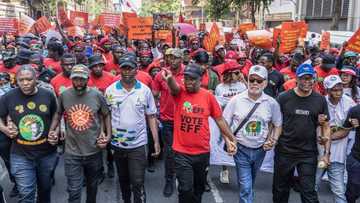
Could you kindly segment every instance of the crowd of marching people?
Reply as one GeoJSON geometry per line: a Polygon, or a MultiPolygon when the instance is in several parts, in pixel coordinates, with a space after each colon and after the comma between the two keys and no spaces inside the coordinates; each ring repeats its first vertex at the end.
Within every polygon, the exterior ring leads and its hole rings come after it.
{"type": "MultiPolygon", "coordinates": [[[[86,186],[86,203],[95,203],[99,185],[105,178],[118,178],[123,202],[146,203],[145,171],[154,172],[154,164],[160,156],[164,161],[163,195],[170,198],[177,188],[179,203],[201,203],[203,192],[212,190],[207,182],[211,154],[210,133],[214,126],[220,130],[224,151],[234,159],[240,203],[254,203],[254,181],[267,153],[272,153],[273,170],[272,201],[276,203],[288,202],[291,188],[300,193],[302,203],[319,203],[318,192],[319,184],[326,173],[335,203],[355,203],[360,196],[360,88],[360,54],[348,50],[346,41],[342,47],[321,50],[316,43],[304,43],[288,54],[279,53],[279,41],[274,48],[267,50],[250,45],[244,35],[223,44],[217,44],[212,53],[203,48],[201,35],[176,36],[176,45],[168,44],[164,41],[146,40],[127,40],[126,36],[115,31],[105,34],[77,36],[69,36],[57,25],[61,38],[29,34],[21,36],[3,35],[2,42],[0,73],[0,155],[4,162],[13,186],[10,196],[17,197],[19,203],[51,203],[51,186],[56,184],[55,171],[61,155],[64,161],[64,167],[67,184],[65,202],[81,203],[82,187],[86,186]],[[208,124],[210,117],[216,125],[208,124]]],[[[223,165],[219,178],[221,183],[229,184],[229,166],[223,165]]]]}

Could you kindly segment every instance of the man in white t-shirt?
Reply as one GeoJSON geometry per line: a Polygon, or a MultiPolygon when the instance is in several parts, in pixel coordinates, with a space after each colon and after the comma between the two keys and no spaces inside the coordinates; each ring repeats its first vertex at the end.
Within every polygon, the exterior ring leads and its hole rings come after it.
{"type": "Polygon", "coordinates": [[[125,203],[130,203],[132,194],[134,202],[145,202],[146,198],[144,184],[145,169],[147,161],[146,144],[147,146],[147,122],[153,136],[155,153],[152,155],[156,156],[160,153],[160,149],[156,119],[156,107],[153,96],[150,89],[145,85],[135,79],[137,72],[137,64],[134,57],[125,55],[118,61],[121,69],[121,80],[114,83],[106,89],[105,95],[107,102],[110,107],[112,116],[112,136],[111,145],[114,152],[114,160],[116,164],[123,199],[125,203]]]}
{"type": "Polygon", "coordinates": [[[253,186],[255,181],[256,173],[259,169],[265,156],[265,151],[270,150],[275,144],[281,132],[282,121],[282,117],[279,104],[271,97],[263,92],[263,91],[267,85],[268,73],[265,67],[257,65],[250,67],[248,82],[248,90],[232,98],[225,108],[223,115],[226,120],[231,127],[232,131],[236,131],[239,126],[244,123],[235,135],[238,143],[238,149],[234,159],[236,166],[238,179],[240,203],[244,203],[253,202],[254,198],[254,193],[253,186]],[[258,107],[253,111],[255,105],[258,107]],[[252,112],[253,112],[251,116],[247,116],[252,112]],[[245,123],[246,117],[249,117],[245,123]]]}
{"type": "Polygon", "coordinates": [[[336,203],[347,203],[345,195],[346,188],[344,182],[345,163],[347,150],[348,140],[348,136],[344,137],[340,137],[335,135],[334,133],[341,129],[344,122],[351,107],[356,105],[354,101],[349,97],[343,94],[343,86],[342,81],[340,77],[336,75],[331,75],[326,77],[324,81],[324,86],[326,89],[328,95],[326,97],[330,117],[329,121],[331,130],[331,137],[332,139],[330,151],[330,164],[327,169],[319,169],[317,172],[317,185],[318,187],[322,176],[326,171],[329,178],[330,187],[333,194],[336,203]]]}

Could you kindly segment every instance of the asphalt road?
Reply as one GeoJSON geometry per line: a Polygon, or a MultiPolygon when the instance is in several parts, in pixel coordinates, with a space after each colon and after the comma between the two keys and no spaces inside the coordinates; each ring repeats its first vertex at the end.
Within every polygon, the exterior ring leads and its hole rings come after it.
{"type": "MultiPolygon", "coordinates": [[[[221,167],[216,166],[212,166],[209,173],[210,183],[212,187],[212,191],[204,194],[203,198],[203,202],[208,203],[233,203],[238,202],[238,188],[236,182],[236,175],[233,167],[230,171],[231,177],[230,184],[223,185],[219,181],[219,174],[221,167]]],[[[147,202],[154,203],[177,203],[177,194],[175,193],[172,197],[168,198],[163,197],[162,190],[164,183],[163,174],[164,174],[162,161],[158,161],[156,164],[156,169],[155,173],[146,172],[146,184],[147,202]]],[[[255,203],[268,203],[272,202],[271,183],[272,185],[272,174],[269,173],[259,172],[255,185],[255,203]]],[[[106,178],[104,182],[99,186],[98,197],[98,203],[122,202],[118,183],[116,178],[112,179],[106,178]]],[[[62,158],[56,170],[56,183],[52,190],[52,195],[53,203],[63,203],[67,202],[66,183],[66,178],[64,174],[63,162],[62,158]]],[[[16,198],[9,198],[9,193],[12,187],[7,174],[4,170],[0,170],[0,183],[4,188],[8,203],[16,203],[16,198]]],[[[330,193],[329,187],[326,182],[322,182],[319,193],[320,203],[330,203],[334,202],[330,193]]],[[[290,203],[300,203],[300,196],[298,193],[292,192],[290,198],[290,203]]],[[[82,202],[85,202],[85,188],[83,190],[82,202]]]]}

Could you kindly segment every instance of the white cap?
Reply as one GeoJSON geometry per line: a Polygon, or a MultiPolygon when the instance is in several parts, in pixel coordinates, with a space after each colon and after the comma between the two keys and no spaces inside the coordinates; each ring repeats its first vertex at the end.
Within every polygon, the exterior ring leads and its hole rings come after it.
{"type": "Polygon", "coordinates": [[[266,80],[267,80],[268,76],[268,72],[266,68],[263,66],[259,65],[255,65],[251,67],[249,71],[249,76],[253,74],[257,75],[262,78],[266,80]]]}
{"type": "Polygon", "coordinates": [[[215,51],[217,51],[222,48],[224,49],[224,46],[220,44],[219,44],[215,46],[215,51]]]}
{"type": "Polygon", "coordinates": [[[329,75],[331,76],[327,76],[324,80],[324,86],[326,89],[330,89],[334,87],[335,85],[339,84],[343,83],[342,82],[341,78],[337,75],[329,75]]]}

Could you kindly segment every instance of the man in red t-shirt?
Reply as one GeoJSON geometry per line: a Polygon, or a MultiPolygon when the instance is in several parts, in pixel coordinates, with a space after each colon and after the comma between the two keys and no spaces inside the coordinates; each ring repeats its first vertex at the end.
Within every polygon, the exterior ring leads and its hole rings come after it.
{"type": "Polygon", "coordinates": [[[44,59],[44,62],[43,62],[46,67],[51,69],[57,73],[55,74],[58,74],[62,72],[61,64],[60,63],[60,59],[62,56],[64,52],[64,49],[61,43],[57,41],[49,41],[48,46],[47,44],[48,53],[48,57],[44,59]]]}
{"type": "Polygon", "coordinates": [[[280,73],[283,74],[285,82],[292,79],[296,78],[296,69],[299,65],[303,63],[304,59],[304,56],[300,53],[295,53],[292,57],[290,61],[290,66],[287,67],[280,70],[280,73]]]}
{"type": "Polygon", "coordinates": [[[331,56],[333,55],[323,53],[320,57],[321,57],[322,61],[321,64],[315,67],[315,70],[317,78],[317,82],[319,86],[319,93],[323,95],[327,94],[326,93],[323,83],[324,79],[325,78],[330,75],[337,75],[339,74],[335,64],[335,57],[331,56]]]}
{"type": "MultiPolygon", "coordinates": [[[[72,80],[70,79],[71,71],[74,65],[76,65],[76,59],[75,55],[70,53],[65,53],[67,54],[64,54],[61,60],[60,59],[61,63],[62,73],[59,74],[53,78],[50,82],[50,83],[53,87],[56,94],[58,96],[64,91],[69,88],[72,87],[72,80]]],[[[93,86],[92,82],[90,80],[88,83],[88,86],[93,86]]]]}
{"type": "Polygon", "coordinates": [[[103,93],[105,92],[106,88],[112,84],[114,80],[114,76],[110,73],[105,71],[103,71],[105,64],[102,55],[97,54],[92,56],[88,58],[89,64],[89,68],[91,72],[90,75],[90,80],[96,88],[102,92],[103,93]]]}
{"type": "Polygon", "coordinates": [[[105,65],[104,70],[113,74],[114,75],[119,75],[120,73],[120,68],[118,64],[119,59],[126,53],[126,49],[123,47],[119,45],[114,45],[112,48],[112,52],[111,52],[113,57],[111,57],[111,60],[105,59],[107,60],[105,65]]]}
{"type": "Polygon", "coordinates": [[[212,117],[218,126],[225,141],[229,153],[232,154],[236,153],[236,140],[228,125],[222,115],[221,107],[220,106],[211,92],[200,87],[201,83],[202,71],[200,66],[195,64],[189,64],[184,71],[184,86],[179,86],[172,75],[171,71],[166,70],[161,72],[163,78],[167,81],[171,94],[174,98],[175,102],[174,127],[174,138],[173,145],[176,174],[179,184],[179,203],[201,202],[202,195],[205,189],[206,175],[206,169],[209,165],[210,151],[210,132],[208,118],[212,117]]]}
{"type": "Polygon", "coordinates": [[[184,67],[182,64],[182,57],[181,52],[173,51],[173,49],[168,52],[167,56],[171,62],[169,67],[165,68],[155,76],[152,84],[152,88],[153,94],[155,98],[159,99],[160,107],[160,119],[163,127],[161,131],[161,136],[163,140],[164,145],[165,161],[165,175],[166,183],[164,188],[163,193],[165,197],[170,197],[173,193],[175,185],[175,172],[174,155],[172,150],[174,125],[173,121],[174,113],[174,99],[170,96],[169,88],[166,82],[162,76],[162,72],[168,69],[171,73],[175,79],[178,84],[183,85],[183,73],[184,67]]]}
{"type": "Polygon", "coordinates": [[[16,81],[15,76],[17,71],[20,66],[16,64],[16,55],[12,52],[7,52],[3,53],[3,64],[0,65],[0,72],[5,72],[9,74],[10,76],[10,82],[12,85],[16,85],[16,81]]]}

